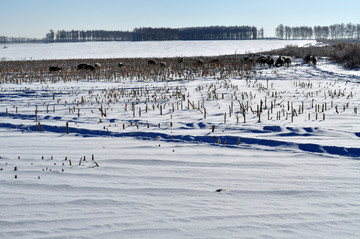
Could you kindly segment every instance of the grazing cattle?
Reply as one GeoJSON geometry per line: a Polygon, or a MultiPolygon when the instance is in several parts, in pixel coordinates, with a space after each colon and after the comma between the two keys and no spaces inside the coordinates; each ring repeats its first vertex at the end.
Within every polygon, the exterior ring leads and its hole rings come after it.
{"type": "Polygon", "coordinates": [[[311,64],[316,65],[318,61],[318,58],[316,56],[306,55],[304,58],[304,62],[308,64],[309,64],[313,63],[311,64]]]}
{"type": "Polygon", "coordinates": [[[267,63],[269,67],[270,68],[274,65],[275,61],[271,56],[268,56],[267,59],[267,63]]]}
{"type": "Polygon", "coordinates": [[[85,71],[86,70],[94,71],[96,69],[95,66],[87,64],[84,66],[85,71]]]}
{"type": "Polygon", "coordinates": [[[80,63],[77,67],[78,71],[79,70],[85,69],[85,66],[88,64],[83,63],[81,65],[80,63]]]}
{"type": "Polygon", "coordinates": [[[216,63],[215,64],[220,62],[220,59],[218,58],[214,59],[213,59],[208,62],[210,63],[214,63],[212,64],[216,63]]]}
{"type": "Polygon", "coordinates": [[[167,66],[166,62],[161,62],[159,63],[160,67],[166,67],[167,66]]]}
{"type": "Polygon", "coordinates": [[[88,64],[79,64],[77,67],[78,70],[88,70],[93,71],[97,68],[95,66],[88,64]]]}
{"type": "Polygon", "coordinates": [[[311,56],[310,55],[306,55],[304,58],[304,62],[308,64],[311,62],[311,56]]]}
{"type": "Polygon", "coordinates": [[[318,59],[318,58],[314,56],[311,57],[311,61],[315,67],[316,63],[317,65],[318,59]]]}
{"type": "Polygon", "coordinates": [[[255,62],[256,61],[252,58],[248,57],[245,57],[242,59],[245,64],[254,64],[255,62]]]}
{"type": "Polygon", "coordinates": [[[148,60],[148,65],[157,65],[157,62],[156,61],[151,59],[152,60],[148,60]]]}
{"type": "Polygon", "coordinates": [[[265,56],[261,56],[257,58],[256,61],[257,63],[262,64],[267,64],[268,62],[268,58],[265,56]]]}
{"type": "Polygon", "coordinates": [[[96,63],[94,64],[95,68],[101,68],[102,67],[100,63],[96,63]]]}
{"type": "Polygon", "coordinates": [[[49,69],[50,72],[54,72],[62,70],[62,68],[60,67],[54,66],[50,66],[49,69]]]}
{"type": "Polygon", "coordinates": [[[290,66],[292,62],[292,58],[290,57],[285,57],[285,63],[287,66],[288,68],[290,66]]]}
{"type": "Polygon", "coordinates": [[[281,56],[279,56],[276,61],[275,66],[280,67],[278,66],[283,66],[285,63],[285,57],[281,56]]]}
{"type": "Polygon", "coordinates": [[[200,59],[197,60],[197,65],[200,66],[204,64],[204,60],[200,59]]]}
{"type": "Polygon", "coordinates": [[[119,68],[121,68],[125,65],[121,62],[119,62],[118,65],[119,68]]]}

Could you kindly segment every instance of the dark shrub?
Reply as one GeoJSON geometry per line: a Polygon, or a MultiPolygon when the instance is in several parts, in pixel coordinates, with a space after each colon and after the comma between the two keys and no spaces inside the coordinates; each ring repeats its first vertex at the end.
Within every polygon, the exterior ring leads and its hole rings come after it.
{"type": "Polygon", "coordinates": [[[334,46],[334,50],[333,54],[330,55],[330,59],[338,63],[343,64],[344,64],[345,67],[350,68],[360,68],[360,43],[341,43],[334,46]]]}

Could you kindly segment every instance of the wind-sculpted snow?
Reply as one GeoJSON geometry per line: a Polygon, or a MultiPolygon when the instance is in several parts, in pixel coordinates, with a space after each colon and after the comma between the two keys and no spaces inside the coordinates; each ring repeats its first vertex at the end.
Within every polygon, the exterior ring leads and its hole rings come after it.
{"type": "MultiPolygon", "coordinates": [[[[299,149],[307,152],[329,154],[341,156],[353,157],[360,160],[360,148],[329,146],[323,146],[315,144],[294,143],[278,140],[264,139],[223,135],[218,137],[209,135],[203,136],[181,135],[172,135],[155,132],[135,132],[117,133],[106,131],[75,128],[70,127],[69,131],[77,136],[86,137],[133,137],[142,140],[159,140],[168,142],[175,141],[173,142],[194,143],[203,143],[215,146],[228,147],[236,147],[241,149],[240,143],[241,144],[272,147],[270,150],[284,150],[299,149]]],[[[16,129],[25,132],[35,132],[39,131],[38,126],[13,125],[8,123],[0,123],[0,128],[16,129]]],[[[66,127],[57,127],[45,125],[42,125],[42,130],[48,132],[59,133],[63,134],[66,130],[66,127]]],[[[309,136],[309,134],[299,134],[290,133],[286,134],[281,134],[278,136],[309,136]]],[[[274,127],[265,126],[263,131],[260,133],[265,133],[268,128],[274,129],[274,127]]],[[[275,126],[275,131],[278,132],[282,130],[275,126]]]]}
{"type": "Polygon", "coordinates": [[[11,84],[0,84],[0,238],[357,238],[360,232],[360,142],[360,115],[357,111],[360,100],[360,77],[354,72],[337,70],[325,60],[320,60],[316,68],[295,59],[293,66],[270,69],[258,66],[256,75],[249,80],[240,76],[225,78],[217,77],[199,77],[194,80],[139,81],[124,79],[108,82],[105,78],[98,81],[54,82],[11,84]]]}
{"type": "Polygon", "coordinates": [[[26,133],[19,139],[18,132],[0,129],[0,133],[8,135],[1,145],[1,185],[0,204],[2,211],[0,237],[22,238],[57,237],[90,238],[100,237],[115,238],[120,237],[153,238],[164,238],[170,236],[174,238],[218,238],[251,237],[288,238],[317,235],[315,238],[338,236],[344,238],[352,238],[357,235],[360,222],[358,180],[358,160],[341,160],[314,154],[310,157],[297,151],[272,151],[233,147],[214,147],[207,144],[157,140],[144,140],[131,137],[120,138],[102,137],[60,137],[56,134],[44,133],[34,141],[31,133],[26,133]],[[16,138],[23,151],[14,152],[13,142],[16,138]],[[92,166],[91,154],[95,153],[100,167],[92,166]],[[220,188],[225,189],[219,193],[214,191],[220,188]],[[16,165],[19,171],[12,171],[16,165]]]}

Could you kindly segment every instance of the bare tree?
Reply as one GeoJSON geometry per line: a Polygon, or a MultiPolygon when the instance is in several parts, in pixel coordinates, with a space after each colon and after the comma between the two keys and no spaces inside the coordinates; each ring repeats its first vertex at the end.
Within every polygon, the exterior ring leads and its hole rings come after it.
{"type": "Polygon", "coordinates": [[[258,37],[259,39],[263,39],[264,37],[264,30],[265,29],[261,28],[258,33],[258,37]]]}
{"type": "Polygon", "coordinates": [[[280,39],[283,39],[284,37],[284,27],[281,23],[275,30],[275,36],[280,39]]]}
{"type": "Polygon", "coordinates": [[[291,27],[287,26],[286,25],[284,29],[285,39],[291,39],[292,37],[292,31],[291,27]]]}

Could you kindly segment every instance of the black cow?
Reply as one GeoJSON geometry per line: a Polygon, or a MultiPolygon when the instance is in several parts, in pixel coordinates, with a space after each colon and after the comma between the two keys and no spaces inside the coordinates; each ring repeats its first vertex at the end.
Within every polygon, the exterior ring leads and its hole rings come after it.
{"type": "Polygon", "coordinates": [[[89,64],[81,63],[83,64],[79,64],[77,67],[78,71],[79,70],[85,69],[85,66],[89,64]]]}
{"type": "Polygon", "coordinates": [[[311,61],[315,67],[316,63],[317,65],[318,59],[318,58],[314,56],[311,57],[311,61]]]}
{"type": "Polygon", "coordinates": [[[267,63],[270,69],[274,64],[275,62],[276,61],[272,58],[274,57],[268,56],[267,63]]]}
{"type": "Polygon", "coordinates": [[[62,70],[62,68],[60,67],[54,66],[50,66],[49,69],[50,72],[54,72],[62,70]]]}
{"type": "Polygon", "coordinates": [[[316,56],[306,55],[304,58],[304,62],[308,64],[309,64],[313,63],[311,64],[316,65],[318,61],[318,58],[316,56]]]}
{"type": "Polygon", "coordinates": [[[210,63],[219,63],[220,61],[220,59],[218,58],[214,59],[213,59],[208,62],[210,63]]]}
{"type": "Polygon", "coordinates": [[[246,64],[252,64],[257,63],[255,62],[257,61],[252,58],[246,56],[242,58],[242,62],[246,64]]]}
{"type": "Polygon", "coordinates": [[[285,63],[285,57],[281,56],[280,55],[276,61],[275,66],[279,67],[277,66],[283,66],[285,63]]]}
{"type": "Polygon", "coordinates": [[[92,65],[86,64],[84,67],[85,71],[86,70],[94,71],[96,68],[96,67],[92,65]]]}
{"type": "Polygon", "coordinates": [[[77,67],[78,70],[88,70],[93,71],[97,68],[95,66],[88,64],[79,64],[77,67]]]}
{"type": "Polygon", "coordinates": [[[310,55],[306,55],[304,58],[304,62],[309,64],[311,61],[311,56],[310,55]]]}
{"type": "Polygon", "coordinates": [[[288,68],[290,66],[292,62],[292,58],[290,57],[285,57],[285,63],[287,66],[288,68]]]}
{"type": "Polygon", "coordinates": [[[265,56],[261,56],[257,58],[256,61],[257,63],[262,64],[267,64],[268,62],[268,58],[265,56]]]}
{"type": "Polygon", "coordinates": [[[197,65],[200,66],[204,64],[204,60],[200,59],[197,60],[197,65]]]}
{"type": "Polygon", "coordinates": [[[148,65],[157,65],[157,62],[155,60],[151,59],[149,60],[148,61],[148,65]]]}

